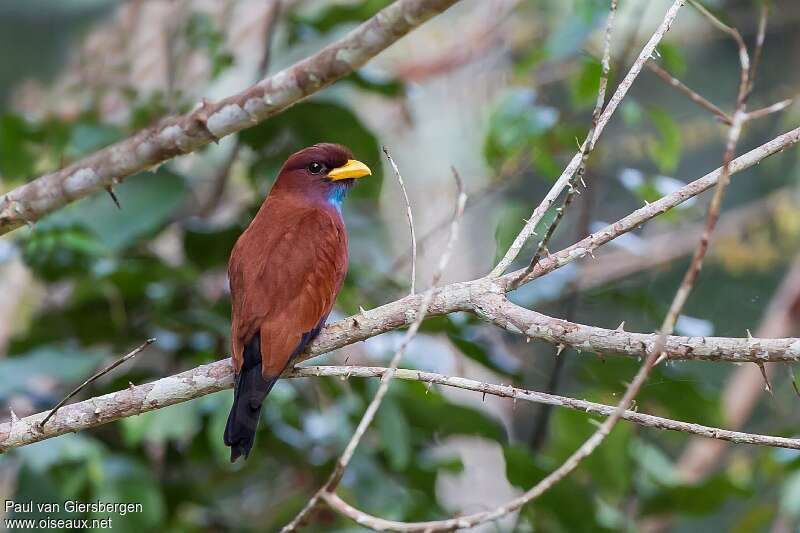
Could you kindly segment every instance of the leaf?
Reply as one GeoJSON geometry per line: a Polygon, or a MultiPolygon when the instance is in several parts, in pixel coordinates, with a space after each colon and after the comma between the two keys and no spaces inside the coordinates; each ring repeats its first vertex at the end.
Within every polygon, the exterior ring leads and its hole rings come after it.
{"type": "Polygon", "coordinates": [[[289,44],[294,44],[302,39],[309,29],[321,34],[325,34],[344,24],[352,24],[359,23],[371,17],[389,4],[391,0],[366,0],[347,4],[335,3],[320,9],[312,15],[300,15],[294,12],[289,15],[289,44]]]}
{"type": "Polygon", "coordinates": [[[531,89],[520,87],[514,87],[503,92],[497,100],[489,118],[489,125],[484,145],[484,153],[487,161],[490,165],[497,166],[518,155],[530,147],[547,132],[556,125],[559,115],[558,111],[554,108],[537,104],[537,93],[531,89]]]}
{"type": "MultiPolygon", "coordinates": [[[[540,526],[545,530],[556,530],[551,523],[555,521],[564,531],[599,531],[604,529],[594,519],[596,513],[592,495],[590,491],[576,483],[573,476],[563,480],[554,486],[540,497],[524,508],[523,512],[530,517],[531,522],[540,526]],[[548,523],[550,527],[543,525],[548,523]]],[[[506,477],[510,483],[524,490],[528,490],[545,477],[549,472],[538,464],[528,448],[518,445],[504,447],[503,452],[506,464],[506,477]]]]}
{"type": "Polygon", "coordinates": [[[656,47],[657,55],[659,55],[664,65],[664,69],[674,76],[679,77],[683,75],[686,71],[686,60],[681,50],[677,45],[667,42],[662,42],[656,47]]]}
{"type": "Polygon", "coordinates": [[[105,192],[99,193],[78,202],[45,218],[40,224],[45,228],[78,224],[84,227],[100,240],[104,245],[114,251],[123,249],[133,244],[142,237],[153,233],[165,224],[183,202],[187,191],[183,179],[163,168],[154,173],[146,172],[129,178],[114,188],[122,206],[119,210],[105,192]]]}
{"type": "Polygon", "coordinates": [[[726,475],[720,474],[709,478],[698,484],[690,485],[675,485],[662,488],[658,493],[644,498],[642,502],[641,511],[643,515],[658,515],[664,513],[676,513],[694,515],[707,515],[718,510],[733,498],[745,498],[750,492],[732,483],[726,475]]]}
{"type": "Polygon", "coordinates": [[[583,61],[578,77],[572,81],[570,86],[571,90],[571,99],[574,106],[579,109],[592,107],[596,103],[602,71],[602,67],[600,63],[597,59],[590,57],[586,57],[583,61]]]}
{"type": "MultiPolygon", "coordinates": [[[[165,514],[166,508],[161,490],[152,472],[137,461],[121,455],[113,455],[104,459],[96,468],[97,475],[94,481],[94,496],[96,500],[108,503],[132,503],[141,504],[143,511],[127,513],[123,520],[119,519],[113,521],[114,531],[139,532],[157,529],[157,525],[161,524],[165,514]]],[[[92,517],[101,519],[106,517],[108,513],[97,513],[92,517]]]]}
{"type": "Polygon", "coordinates": [[[495,258],[493,262],[497,263],[512,243],[514,239],[525,223],[525,218],[530,215],[530,209],[519,203],[513,201],[509,201],[501,212],[500,219],[495,230],[495,258]]]}
{"type": "Polygon", "coordinates": [[[67,383],[78,382],[90,375],[108,353],[106,351],[81,349],[61,347],[55,345],[38,348],[27,353],[11,357],[0,359],[0,398],[7,398],[10,394],[21,393],[29,393],[36,389],[36,383],[45,377],[67,383]]]}
{"type": "Polygon", "coordinates": [[[655,163],[657,164],[661,172],[669,174],[675,171],[680,160],[682,147],[682,141],[680,128],[674,119],[667,112],[651,107],[648,111],[648,116],[658,132],[658,140],[648,144],[648,150],[655,163]]]}
{"type": "MultiPolygon", "coordinates": [[[[616,426],[606,438],[604,444],[582,462],[581,469],[588,471],[594,484],[608,494],[620,494],[628,490],[632,477],[632,462],[628,449],[632,432],[631,425],[622,423],[616,426]]],[[[552,437],[548,450],[560,463],[587,440],[596,429],[590,420],[598,420],[585,413],[564,409],[554,411],[552,437]]]]}
{"type": "Polygon", "coordinates": [[[380,437],[381,445],[388,457],[391,468],[396,471],[404,470],[408,466],[411,456],[411,441],[408,421],[393,399],[389,397],[384,400],[376,415],[376,424],[380,437]]]}
{"type": "Polygon", "coordinates": [[[34,156],[29,144],[33,128],[20,116],[6,113],[0,116],[0,173],[6,177],[15,178],[26,177],[32,173],[34,162],[34,156]]]}
{"type": "Polygon", "coordinates": [[[507,364],[503,365],[488,353],[484,347],[477,343],[464,338],[461,334],[448,333],[448,337],[464,355],[488,368],[509,376],[519,377],[518,367],[511,367],[507,364]]]}
{"type": "Polygon", "coordinates": [[[480,411],[447,401],[443,396],[434,389],[429,389],[424,384],[415,382],[405,382],[401,383],[393,383],[393,392],[396,396],[397,405],[401,407],[407,420],[413,420],[412,431],[423,431],[428,435],[433,434],[440,437],[451,435],[475,435],[502,441],[506,439],[505,431],[500,423],[480,411]]]}
{"type": "Polygon", "coordinates": [[[74,160],[115,142],[122,137],[122,131],[117,127],[84,120],[74,125],[71,129],[69,142],[64,155],[69,159],[74,160]]]}
{"type": "Polygon", "coordinates": [[[180,440],[187,441],[191,440],[200,429],[198,407],[193,402],[185,402],[149,412],[136,416],[125,418],[121,420],[125,442],[129,446],[137,445],[146,442],[156,444],[164,444],[170,441],[180,440]]]}
{"type": "Polygon", "coordinates": [[[391,98],[397,98],[405,95],[405,86],[401,81],[394,79],[384,79],[375,75],[370,74],[368,70],[357,71],[342,79],[343,82],[349,82],[361,89],[391,98]]]}

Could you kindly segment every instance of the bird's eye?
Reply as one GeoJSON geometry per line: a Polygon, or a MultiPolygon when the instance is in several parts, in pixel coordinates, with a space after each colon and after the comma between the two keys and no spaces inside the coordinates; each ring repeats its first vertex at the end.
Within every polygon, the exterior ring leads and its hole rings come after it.
{"type": "Polygon", "coordinates": [[[313,162],[309,164],[308,169],[312,174],[319,174],[321,173],[323,169],[323,165],[317,162],[313,162]]]}

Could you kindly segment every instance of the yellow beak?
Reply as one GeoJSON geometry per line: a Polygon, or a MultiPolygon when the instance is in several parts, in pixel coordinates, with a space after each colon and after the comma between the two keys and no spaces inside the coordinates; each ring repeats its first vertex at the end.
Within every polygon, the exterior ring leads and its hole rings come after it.
{"type": "Polygon", "coordinates": [[[371,175],[371,170],[363,163],[357,160],[348,160],[346,164],[340,167],[332,169],[328,174],[328,178],[335,181],[345,179],[356,179],[371,175]]]}

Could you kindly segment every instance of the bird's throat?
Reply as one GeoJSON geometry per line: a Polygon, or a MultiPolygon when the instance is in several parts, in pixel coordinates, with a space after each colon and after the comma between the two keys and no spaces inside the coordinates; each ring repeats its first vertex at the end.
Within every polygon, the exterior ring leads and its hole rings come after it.
{"type": "Polygon", "coordinates": [[[352,184],[343,182],[351,182],[354,180],[342,180],[343,183],[336,182],[331,185],[327,195],[327,201],[341,213],[342,209],[342,204],[346,195],[352,184]]]}

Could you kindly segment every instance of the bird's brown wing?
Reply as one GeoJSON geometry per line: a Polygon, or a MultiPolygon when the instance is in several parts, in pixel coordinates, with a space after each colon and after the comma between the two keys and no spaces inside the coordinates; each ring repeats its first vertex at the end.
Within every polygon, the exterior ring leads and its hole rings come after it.
{"type": "Polygon", "coordinates": [[[306,335],[315,330],[330,312],[347,270],[347,237],[341,219],[321,209],[298,209],[283,213],[274,208],[267,218],[259,215],[242,235],[234,248],[229,265],[229,275],[232,299],[232,356],[236,372],[240,372],[243,362],[243,348],[259,332],[263,375],[266,378],[275,377],[282,372],[306,335]]]}

